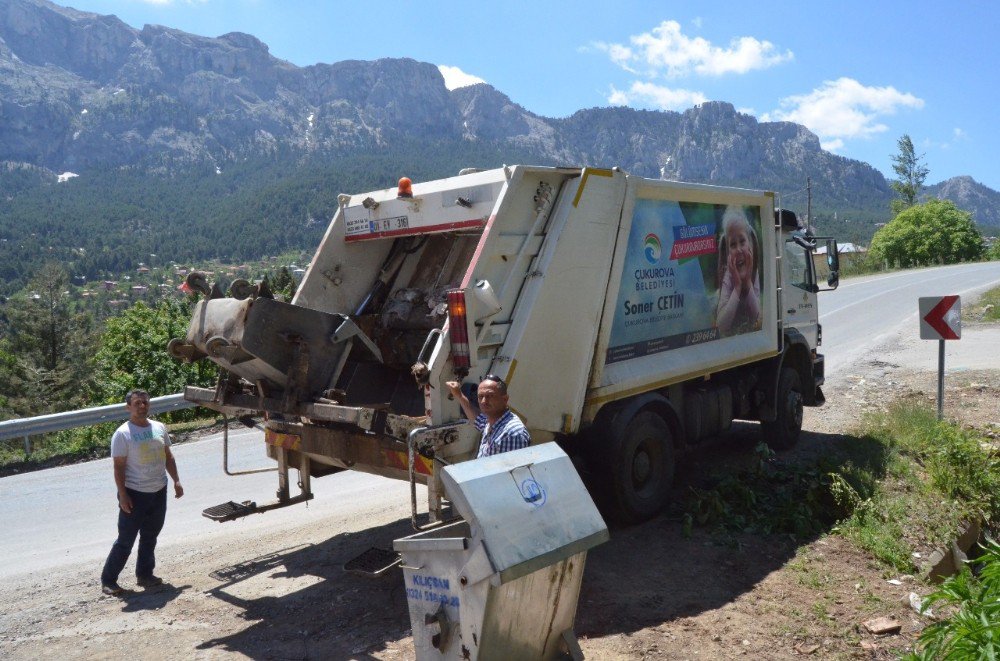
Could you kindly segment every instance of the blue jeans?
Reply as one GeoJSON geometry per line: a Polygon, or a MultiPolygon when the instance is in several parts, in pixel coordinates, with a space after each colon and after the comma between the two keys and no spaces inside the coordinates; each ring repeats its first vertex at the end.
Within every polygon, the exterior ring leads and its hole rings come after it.
{"type": "Polygon", "coordinates": [[[136,565],[136,577],[147,578],[153,575],[155,564],[155,547],[158,535],[164,524],[167,500],[167,487],[156,492],[148,493],[126,489],[132,501],[132,513],[125,513],[119,506],[118,529],[118,538],[114,543],[102,571],[101,581],[103,585],[115,584],[128,559],[137,536],[139,537],[138,555],[136,565]]]}

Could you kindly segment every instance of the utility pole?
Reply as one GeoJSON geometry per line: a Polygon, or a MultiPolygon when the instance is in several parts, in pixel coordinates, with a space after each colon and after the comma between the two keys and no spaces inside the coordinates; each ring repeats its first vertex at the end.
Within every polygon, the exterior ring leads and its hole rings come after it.
{"type": "Polygon", "coordinates": [[[811,177],[807,177],[807,209],[806,220],[807,232],[811,230],[811,177]]]}

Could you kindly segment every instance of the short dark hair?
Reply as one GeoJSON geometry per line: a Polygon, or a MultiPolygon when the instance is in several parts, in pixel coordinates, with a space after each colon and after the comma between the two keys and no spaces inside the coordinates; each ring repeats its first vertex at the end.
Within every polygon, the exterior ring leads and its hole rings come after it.
{"type": "Polygon", "coordinates": [[[142,389],[132,389],[126,394],[125,399],[126,404],[129,405],[132,403],[132,399],[137,396],[143,397],[147,400],[151,399],[150,398],[149,393],[142,389]]]}
{"type": "Polygon", "coordinates": [[[490,381],[496,383],[499,391],[503,395],[507,395],[507,385],[502,378],[494,374],[490,373],[483,377],[482,381],[490,381]]]}

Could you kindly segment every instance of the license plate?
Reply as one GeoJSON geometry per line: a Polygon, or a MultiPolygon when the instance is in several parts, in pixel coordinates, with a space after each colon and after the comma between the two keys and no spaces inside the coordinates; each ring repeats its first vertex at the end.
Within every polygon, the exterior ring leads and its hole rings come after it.
{"type": "Polygon", "coordinates": [[[405,215],[374,220],[370,220],[370,232],[375,233],[392,232],[409,228],[408,217],[405,215]]]}

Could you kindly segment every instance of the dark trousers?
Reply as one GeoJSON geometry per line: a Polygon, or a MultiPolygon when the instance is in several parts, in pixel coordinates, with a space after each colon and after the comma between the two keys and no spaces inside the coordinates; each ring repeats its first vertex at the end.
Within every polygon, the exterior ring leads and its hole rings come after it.
{"type": "Polygon", "coordinates": [[[132,500],[132,513],[125,513],[119,506],[118,529],[118,538],[114,543],[102,571],[101,582],[106,585],[116,583],[118,578],[128,559],[137,536],[139,537],[138,555],[136,565],[136,576],[144,579],[153,575],[155,564],[155,547],[158,535],[164,524],[167,500],[167,487],[156,492],[148,493],[125,489],[132,500]]]}

